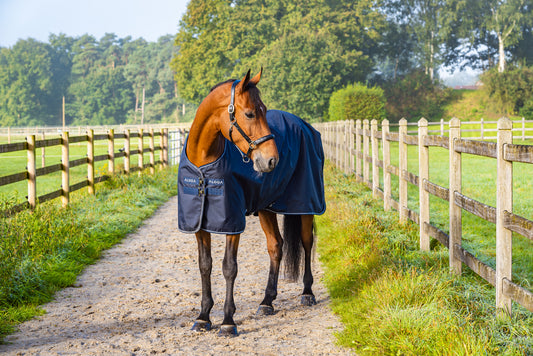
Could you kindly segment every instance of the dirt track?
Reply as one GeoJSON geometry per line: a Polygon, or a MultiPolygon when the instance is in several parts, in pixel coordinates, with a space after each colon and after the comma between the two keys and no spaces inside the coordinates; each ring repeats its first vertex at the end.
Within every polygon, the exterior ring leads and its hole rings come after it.
{"type": "Polygon", "coordinates": [[[189,330],[199,311],[200,286],[195,236],[179,233],[177,229],[176,197],[162,207],[136,232],[131,234],[120,244],[105,253],[99,262],[87,268],[73,287],[67,288],[56,295],[56,300],[44,306],[48,314],[20,325],[20,331],[5,340],[11,344],[0,345],[0,353],[11,355],[152,355],[156,354],[177,355],[214,355],[229,354],[296,355],[309,354],[316,355],[349,354],[348,350],[335,347],[333,332],[343,327],[329,309],[327,291],[320,282],[321,272],[316,260],[314,264],[315,282],[314,290],[318,304],[312,307],[301,306],[298,299],[303,285],[280,279],[278,298],[274,303],[276,315],[256,317],[255,313],[266,285],[269,260],[265,240],[257,218],[251,217],[247,223],[247,230],[241,237],[238,262],[239,270],[235,290],[236,313],[235,318],[240,335],[235,338],[217,337],[218,328],[222,320],[225,283],[221,270],[225,238],[218,236],[213,237],[213,292],[215,303],[211,316],[215,329],[204,333],[197,333],[189,330]]]}

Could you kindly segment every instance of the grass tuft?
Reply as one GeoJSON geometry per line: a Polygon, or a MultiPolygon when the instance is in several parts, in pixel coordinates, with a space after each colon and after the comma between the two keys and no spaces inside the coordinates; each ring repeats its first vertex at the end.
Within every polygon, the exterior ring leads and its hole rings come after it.
{"type": "MultiPolygon", "coordinates": [[[[126,176],[118,175],[103,183],[98,185],[97,194],[92,196],[82,192],[72,194],[71,204],[66,208],[61,208],[59,200],[39,205],[34,211],[23,211],[10,217],[0,219],[0,299],[0,340],[7,334],[12,332],[17,324],[42,313],[39,305],[51,300],[55,292],[74,283],[78,274],[89,264],[93,263],[100,256],[101,252],[117,243],[128,233],[135,229],[163,203],[176,192],[176,180],[177,166],[151,175],[146,173],[126,176]]],[[[9,200],[0,203],[1,207],[9,207],[13,202],[9,200]]]]}
{"type": "Polygon", "coordinates": [[[493,287],[468,270],[460,278],[449,273],[447,249],[437,244],[431,252],[420,251],[418,245],[418,226],[411,223],[399,225],[397,212],[384,212],[381,201],[373,200],[371,191],[361,184],[356,183],[354,177],[345,176],[327,163],[325,172],[328,209],[323,216],[317,217],[318,247],[320,258],[326,270],[324,278],[332,299],[332,310],[340,316],[345,328],[337,333],[339,344],[356,349],[358,355],[533,355],[533,314],[515,304],[513,317],[506,320],[497,319],[496,314],[493,287]]]}

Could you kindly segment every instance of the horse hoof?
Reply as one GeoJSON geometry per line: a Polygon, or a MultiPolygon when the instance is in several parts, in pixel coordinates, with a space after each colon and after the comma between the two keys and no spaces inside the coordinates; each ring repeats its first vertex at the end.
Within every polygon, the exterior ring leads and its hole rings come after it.
{"type": "Polygon", "coordinates": [[[191,329],[192,330],[197,332],[210,331],[212,327],[211,323],[207,321],[200,320],[196,320],[191,329]]]}
{"type": "Polygon", "coordinates": [[[274,308],[271,306],[264,305],[260,305],[256,313],[257,316],[266,316],[273,315],[274,313],[274,308]]]}
{"type": "Polygon", "coordinates": [[[238,336],[237,327],[234,325],[221,325],[220,328],[218,335],[219,336],[230,337],[234,337],[238,336]]]}
{"type": "Polygon", "coordinates": [[[302,295],[301,300],[301,304],[306,306],[310,306],[318,304],[317,303],[314,295],[310,294],[312,295],[302,295]]]}

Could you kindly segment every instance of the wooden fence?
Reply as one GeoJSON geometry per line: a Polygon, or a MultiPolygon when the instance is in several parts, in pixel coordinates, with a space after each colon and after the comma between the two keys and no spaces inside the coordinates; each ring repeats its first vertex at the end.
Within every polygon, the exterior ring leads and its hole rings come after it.
{"type": "MultiPolygon", "coordinates": [[[[463,121],[462,124],[465,127],[461,129],[463,136],[468,136],[469,139],[482,140],[497,140],[497,125],[498,121],[487,121],[482,118],[478,121],[463,121]]],[[[523,118],[520,120],[514,120],[515,126],[512,130],[514,137],[523,141],[527,139],[533,139],[533,120],[526,120],[523,118]]],[[[442,119],[438,122],[428,122],[428,134],[438,134],[443,135],[449,132],[449,124],[442,119]]],[[[417,128],[414,130],[408,130],[408,134],[414,133],[417,134],[418,130],[417,128]]],[[[417,123],[408,123],[408,127],[418,126],[417,123]]]]}
{"type": "Polygon", "coordinates": [[[452,273],[461,274],[463,263],[496,288],[496,306],[500,313],[511,313],[511,305],[513,300],[533,312],[533,292],[512,282],[512,231],[533,240],[533,222],[521,216],[513,214],[513,162],[519,162],[533,164],[533,146],[513,144],[512,121],[506,118],[497,121],[497,142],[488,142],[461,138],[461,120],[454,118],[447,124],[449,135],[429,135],[427,120],[421,119],[418,123],[417,135],[408,135],[408,121],[401,119],[398,132],[391,132],[389,122],[384,120],[379,131],[377,120],[331,122],[313,125],[321,132],[326,156],[347,173],[355,173],[356,178],[372,189],[374,197],[383,198],[385,210],[396,209],[399,213],[399,219],[402,224],[410,219],[419,225],[420,249],[430,250],[430,237],[434,238],[449,249],[449,263],[452,273]],[[497,188],[496,207],[491,207],[461,194],[461,153],[490,157],[497,160],[497,188]],[[462,246],[462,209],[496,225],[496,269],[486,265],[462,246]],[[449,188],[442,187],[429,180],[429,147],[441,147],[449,150],[449,188]],[[449,203],[449,234],[430,224],[429,193],[449,203]],[[419,169],[418,176],[407,170],[407,145],[417,145],[419,169]],[[419,187],[419,214],[408,208],[408,182],[419,187]],[[391,164],[390,142],[399,142],[399,168],[391,164]],[[391,192],[391,173],[399,177],[398,200],[393,199],[391,192]],[[380,139],[383,159],[379,159],[379,141],[380,139]],[[383,187],[380,186],[380,167],[383,174],[383,187]]]}
{"type": "Polygon", "coordinates": [[[50,127],[52,126],[41,127],[37,126],[33,127],[0,127],[0,138],[5,142],[10,143],[18,141],[24,141],[29,135],[34,134],[37,136],[55,136],[60,135],[64,132],[68,132],[71,136],[76,135],[80,136],[92,129],[96,134],[105,133],[112,129],[116,132],[124,132],[129,129],[132,132],[142,129],[146,131],[153,129],[158,132],[161,129],[168,129],[171,131],[184,129],[189,127],[191,123],[170,124],[166,124],[136,125],[128,125],[124,124],[118,125],[90,126],[80,126],[50,127]]]}
{"type": "Polygon", "coordinates": [[[148,168],[152,174],[158,164],[162,167],[169,165],[169,135],[172,142],[170,149],[170,159],[175,161],[174,157],[179,155],[183,138],[178,141],[175,137],[184,130],[174,130],[169,132],[169,128],[160,128],[157,132],[152,128],[146,130],[142,128],[132,133],[128,128],[122,133],[115,133],[114,129],[109,129],[107,133],[95,134],[93,129],[89,129],[84,135],[72,136],[66,131],[61,133],[60,138],[53,138],[37,140],[35,134],[28,135],[25,142],[0,144],[0,154],[21,151],[25,151],[27,156],[27,166],[25,171],[15,173],[0,177],[0,186],[6,185],[26,180],[28,188],[27,201],[12,208],[7,213],[13,213],[26,208],[35,208],[37,203],[42,203],[57,198],[61,198],[63,207],[69,204],[70,193],[87,187],[89,194],[95,194],[95,184],[107,179],[116,172],[115,159],[123,157],[123,172],[126,174],[148,168]],[[36,196],[38,177],[61,171],[61,188],[47,194],[36,196]],[[61,146],[61,163],[45,166],[44,149],[53,146],[61,146]],[[88,178],[70,186],[70,169],[83,165],[87,165],[87,177],[88,178]],[[86,141],[87,151],[87,157],[71,160],[69,154],[69,148],[71,144],[80,144],[86,141]],[[95,176],[95,163],[101,161],[107,161],[107,175],[95,176]],[[107,153],[102,155],[95,155],[95,144],[98,140],[107,142],[107,153]],[[42,149],[42,167],[37,169],[36,154],[38,149],[42,149]],[[117,139],[123,144],[123,148],[116,150],[117,139]],[[136,148],[133,148],[133,139],[137,140],[136,148]],[[156,151],[160,152],[159,158],[156,162],[156,151]],[[137,163],[133,162],[134,155],[137,155],[137,163]],[[148,154],[148,160],[146,163],[144,154],[148,154]],[[148,138],[148,145],[146,145],[144,138],[148,138]],[[156,137],[159,137],[159,141],[156,145],[156,137]]]}

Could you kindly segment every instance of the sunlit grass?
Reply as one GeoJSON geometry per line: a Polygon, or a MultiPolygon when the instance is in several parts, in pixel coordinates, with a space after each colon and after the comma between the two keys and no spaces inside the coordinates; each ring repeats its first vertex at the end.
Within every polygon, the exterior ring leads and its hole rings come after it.
{"type": "MultiPolygon", "coordinates": [[[[496,207],[496,159],[466,154],[462,154],[462,193],[467,196],[482,203],[496,207]]],[[[495,269],[496,241],[495,225],[463,210],[462,220],[463,246],[482,261],[495,269]]],[[[533,166],[525,163],[513,163],[513,212],[529,220],[533,220],[533,166]]],[[[513,232],[513,279],[519,283],[531,289],[533,281],[533,243],[529,239],[513,232]]],[[[430,147],[429,177],[430,181],[443,187],[448,188],[449,164],[449,151],[442,148],[430,147]]],[[[449,203],[434,196],[430,196],[430,222],[447,233],[449,222],[448,217],[449,203]]],[[[418,176],[418,148],[414,146],[408,146],[408,171],[418,176]]],[[[418,187],[408,183],[408,207],[419,213],[419,196],[418,187]]],[[[391,164],[398,167],[398,146],[397,142],[391,142],[391,164]]],[[[399,181],[396,175],[391,175],[392,197],[398,201],[399,181]]],[[[380,169],[380,186],[383,187],[383,173],[380,169]]],[[[533,145],[533,140],[526,140],[523,144],[533,145]]],[[[378,156],[382,159],[381,149],[378,156]]],[[[523,141],[517,141],[520,145],[523,141]]]]}
{"type": "MultiPolygon", "coordinates": [[[[13,152],[0,154],[0,177],[22,172],[26,171],[27,163],[27,150],[13,152]]],[[[2,186],[0,186],[0,199],[9,199],[21,203],[25,201],[27,196],[28,184],[26,180],[2,186]]],[[[61,151],[61,146],[52,146],[44,148],[44,167],[43,164],[43,148],[36,149],[36,169],[61,163],[62,154],[61,151]]],[[[62,181],[60,171],[43,176],[37,177],[37,197],[60,189],[62,181]]],[[[87,157],[87,142],[75,143],[69,145],[69,161],[87,157]]],[[[70,186],[87,179],[87,164],[76,167],[70,168],[70,186]]],[[[94,148],[94,156],[104,155],[108,153],[108,143],[104,140],[95,141],[94,148]]],[[[108,175],[108,160],[95,162],[95,176],[108,175]]],[[[124,168],[123,158],[115,158],[115,171],[117,172],[124,168]]],[[[115,153],[124,146],[125,139],[117,139],[115,142],[115,153]]],[[[139,155],[132,155],[130,159],[130,167],[137,167],[139,155]]],[[[138,147],[138,138],[132,138],[130,142],[131,150],[136,150],[138,147]]],[[[149,163],[149,153],[143,153],[143,164],[149,163]]],[[[149,138],[144,136],[143,141],[144,148],[149,147],[149,138]]],[[[155,151],[155,160],[158,161],[160,156],[160,151],[155,151]]],[[[156,148],[159,144],[159,137],[156,137],[154,141],[156,148]]],[[[58,138],[60,135],[50,135],[46,138],[58,138]]],[[[19,141],[25,142],[25,138],[19,137],[19,141]]],[[[41,138],[36,137],[37,141],[41,138]]],[[[0,143],[8,143],[0,141],[0,143]]]]}
{"type": "Polygon", "coordinates": [[[41,313],[38,305],[50,300],[56,291],[72,284],[86,265],[91,263],[100,256],[101,251],[110,247],[136,228],[160,205],[176,192],[176,177],[177,167],[161,170],[152,175],[148,174],[117,175],[105,182],[98,185],[95,196],[87,195],[84,190],[75,193],[70,205],[66,208],[61,208],[57,199],[48,203],[38,205],[34,212],[24,211],[7,218],[0,218],[0,299],[0,337],[11,331],[16,324],[41,313]]]}
{"type": "Polygon", "coordinates": [[[355,348],[356,353],[362,355],[501,355],[525,355],[533,353],[533,315],[523,308],[513,305],[514,316],[509,320],[498,320],[495,315],[494,288],[468,270],[458,278],[449,273],[447,249],[435,243],[432,252],[421,252],[418,247],[418,226],[411,223],[401,226],[396,212],[383,212],[382,201],[372,199],[370,190],[327,165],[326,172],[326,190],[328,207],[325,215],[317,218],[318,232],[318,247],[322,261],[326,269],[325,281],[331,294],[333,311],[341,317],[345,329],[337,333],[338,341],[341,345],[355,348]]]}

